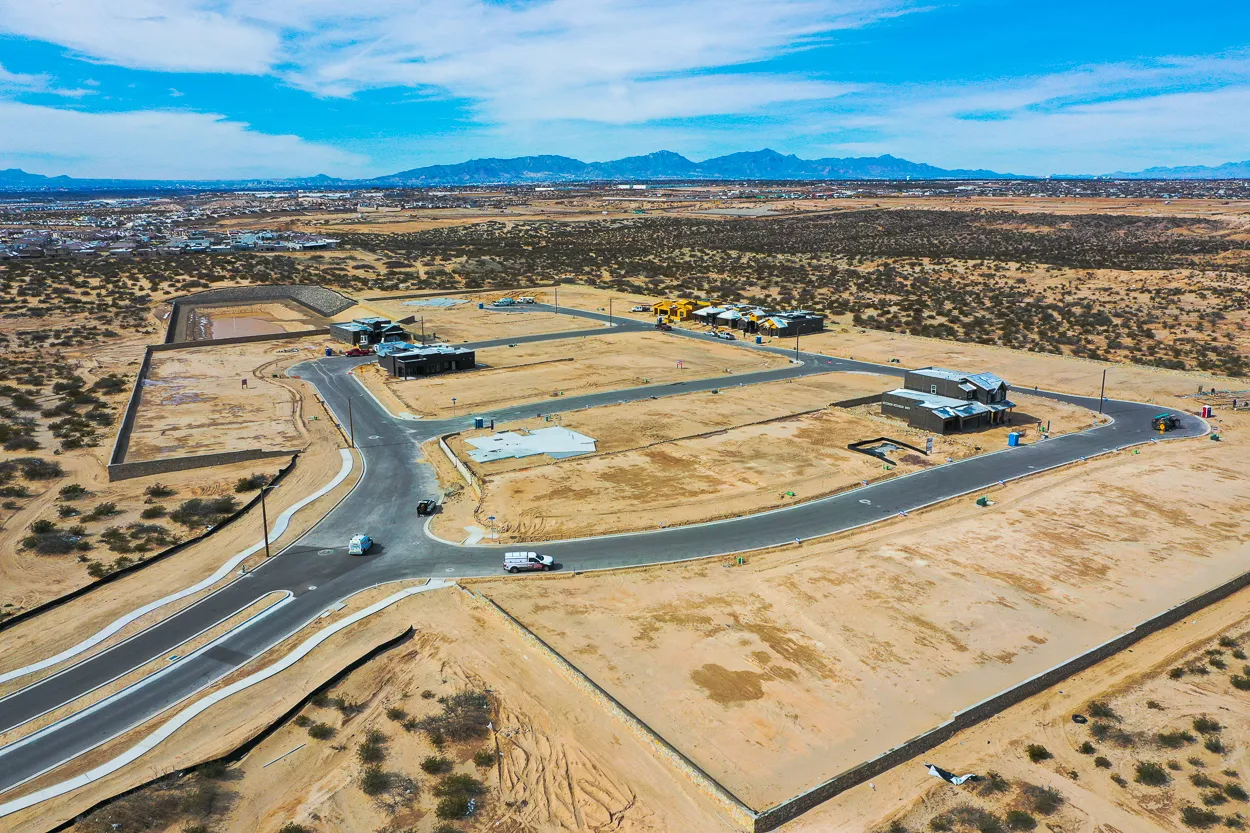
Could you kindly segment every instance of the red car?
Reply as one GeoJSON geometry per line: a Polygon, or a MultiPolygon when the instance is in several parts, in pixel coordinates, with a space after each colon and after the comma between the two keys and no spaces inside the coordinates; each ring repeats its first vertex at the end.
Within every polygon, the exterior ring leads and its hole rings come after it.
{"type": "Polygon", "coordinates": [[[364,347],[355,347],[346,351],[344,355],[348,357],[360,357],[373,355],[373,349],[364,347]]]}

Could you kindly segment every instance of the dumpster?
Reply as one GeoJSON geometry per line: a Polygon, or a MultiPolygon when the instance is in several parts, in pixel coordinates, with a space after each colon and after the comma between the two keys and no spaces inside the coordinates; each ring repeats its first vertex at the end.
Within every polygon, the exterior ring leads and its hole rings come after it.
{"type": "Polygon", "coordinates": [[[1017,432],[1010,432],[1008,435],[1008,447],[1018,447],[1020,439],[1020,434],[1017,432]]]}

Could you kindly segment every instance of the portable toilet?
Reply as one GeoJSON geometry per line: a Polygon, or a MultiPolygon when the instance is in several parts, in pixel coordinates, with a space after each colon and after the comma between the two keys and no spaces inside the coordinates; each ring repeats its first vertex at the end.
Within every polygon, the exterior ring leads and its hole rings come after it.
{"type": "Polygon", "coordinates": [[[1016,432],[1010,432],[1008,435],[1008,447],[1019,447],[1020,433],[1016,432]]]}
{"type": "Polygon", "coordinates": [[[759,335],[755,335],[755,342],[757,345],[763,343],[763,336],[759,335]]]}
{"type": "Polygon", "coordinates": [[[480,429],[484,428],[484,418],[480,417],[474,417],[474,429],[480,429]]]}
{"type": "Polygon", "coordinates": [[[334,355],[333,348],[329,347],[325,347],[325,356],[329,357],[334,355]]]}
{"type": "Polygon", "coordinates": [[[483,302],[479,302],[478,305],[478,309],[480,310],[484,310],[484,306],[485,306],[483,302]]]}

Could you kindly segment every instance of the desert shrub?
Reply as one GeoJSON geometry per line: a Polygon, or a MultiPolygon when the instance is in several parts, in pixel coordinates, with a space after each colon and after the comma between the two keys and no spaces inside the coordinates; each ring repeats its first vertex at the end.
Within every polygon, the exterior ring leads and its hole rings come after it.
{"type": "Polygon", "coordinates": [[[1208,661],[1211,666],[1224,671],[1227,667],[1227,663],[1221,658],[1213,655],[1208,661]]]}
{"type": "Polygon", "coordinates": [[[15,460],[24,478],[31,480],[44,480],[62,477],[65,473],[59,463],[32,457],[15,460]]]}
{"type": "Polygon", "coordinates": [[[445,757],[439,756],[428,756],[420,764],[421,769],[428,774],[435,775],[443,774],[449,772],[452,768],[452,761],[445,757]]]}
{"type": "Polygon", "coordinates": [[[391,784],[392,778],[390,774],[385,772],[378,766],[370,766],[363,769],[360,779],[361,790],[367,795],[376,796],[387,791],[391,784]]]}
{"type": "Polygon", "coordinates": [[[258,490],[268,484],[269,479],[266,474],[254,473],[246,477],[240,478],[236,483],[234,490],[237,493],[244,493],[258,490]]]}
{"type": "Polygon", "coordinates": [[[1210,810],[1187,804],[1181,811],[1181,820],[1187,826],[1202,829],[1212,827],[1221,821],[1220,815],[1210,810]]]}
{"type": "Polygon", "coordinates": [[[1171,779],[1164,767],[1154,762],[1137,762],[1135,769],[1135,780],[1139,783],[1150,786],[1161,786],[1169,783],[1171,779]]]}
{"type": "Polygon", "coordinates": [[[1147,708],[1154,710],[1164,710],[1164,707],[1156,700],[1151,699],[1146,702],[1147,708]]]}
{"type": "Polygon", "coordinates": [[[1031,744],[1026,747],[1026,754],[1031,762],[1036,763],[1053,758],[1053,754],[1045,747],[1039,744],[1031,744]]]}
{"type": "Polygon", "coordinates": [[[190,527],[214,525],[237,510],[238,506],[236,499],[231,496],[222,496],[208,499],[193,498],[183,502],[177,509],[170,513],[169,517],[177,523],[190,527]]]}
{"type": "Polygon", "coordinates": [[[157,499],[169,497],[175,495],[176,491],[170,487],[159,483],[155,483],[145,488],[145,493],[148,497],[157,499]]]}
{"type": "Polygon", "coordinates": [[[3,449],[6,451],[34,451],[40,449],[41,445],[34,437],[27,435],[18,435],[10,438],[3,443],[3,449]]]}
{"type": "Polygon", "coordinates": [[[388,719],[398,722],[404,721],[408,716],[407,712],[402,708],[393,706],[387,708],[385,713],[388,719]]]}
{"type": "Polygon", "coordinates": [[[1180,667],[1175,667],[1170,669],[1168,673],[1169,678],[1174,679],[1178,679],[1184,676],[1185,672],[1184,668],[1180,667]]]}
{"type": "Polygon", "coordinates": [[[1028,785],[1022,788],[1022,794],[1029,803],[1033,811],[1043,815],[1051,815],[1063,806],[1065,800],[1063,796],[1058,790],[1048,787],[1041,787],[1034,785],[1028,785]]]}
{"type": "Polygon", "coordinates": [[[76,551],[82,551],[90,548],[90,544],[79,536],[73,534],[67,530],[54,529],[47,532],[28,535],[22,539],[22,544],[25,549],[31,550],[40,555],[66,555],[76,551]]]}
{"type": "Polygon", "coordinates": [[[140,514],[141,518],[149,520],[163,517],[167,514],[167,510],[163,506],[157,505],[153,505],[144,508],[140,514]]]}
{"type": "Polygon", "coordinates": [[[63,519],[66,518],[75,517],[81,514],[79,510],[75,507],[67,504],[62,504],[57,507],[57,516],[63,519]]]}
{"type": "Polygon", "coordinates": [[[288,822],[278,829],[278,833],[316,833],[313,829],[307,826],[293,822],[288,822]]]}
{"type": "Polygon", "coordinates": [[[1203,773],[1193,773],[1190,777],[1190,782],[1195,786],[1201,788],[1206,788],[1219,787],[1218,783],[1203,773]]]}
{"type": "Polygon", "coordinates": [[[496,754],[489,749],[481,749],[474,754],[473,759],[475,766],[482,768],[491,767],[495,765],[497,758],[496,754]]]}
{"type": "Polygon", "coordinates": [[[45,519],[40,519],[33,522],[30,526],[30,531],[37,535],[49,533],[55,530],[56,526],[51,520],[45,519]]]}
{"type": "Polygon", "coordinates": [[[1219,722],[1206,716],[1201,716],[1193,720],[1193,728],[1201,734],[1208,734],[1219,733],[1223,728],[1219,722]]]}
{"type": "Polygon", "coordinates": [[[1204,768],[1206,764],[1200,757],[1194,756],[1187,759],[1187,763],[1196,768],[1204,768]]]}
{"type": "Polygon", "coordinates": [[[327,740],[335,734],[335,729],[327,723],[322,722],[318,722],[308,727],[308,733],[311,738],[318,740],[327,740]]]}
{"type": "Polygon", "coordinates": [[[1119,716],[1109,704],[1104,701],[1092,701],[1089,705],[1087,710],[1092,717],[1101,719],[1114,720],[1119,720],[1119,716]]]}
{"type": "Polygon", "coordinates": [[[312,725],[313,721],[306,715],[301,714],[295,717],[292,722],[296,726],[302,728],[306,728],[312,725]]]}
{"type": "Polygon", "coordinates": [[[1182,769],[1182,765],[1177,761],[1173,759],[1168,761],[1166,765],[1169,770],[1174,771],[1179,771],[1182,769]]]}
{"type": "Polygon", "coordinates": [[[1240,648],[1235,648],[1231,653],[1233,657],[1239,660],[1246,660],[1248,655],[1244,650],[1240,648]]]}
{"type": "Polygon", "coordinates": [[[371,764],[376,764],[385,760],[387,754],[385,744],[376,742],[367,739],[359,744],[357,750],[357,756],[362,763],[371,764]]]}
{"type": "Polygon", "coordinates": [[[432,740],[435,733],[453,741],[465,741],[484,737],[488,732],[487,726],[490,716],[490,700],[486,694],[479,692],[462,692],[439,699],[442,706],[442,712],[419,720],[419,727],[428,733],[432,740]]]}
{"type": "Polygon", "coordinates": [[[91,521],[114,516],[120,513],[115,502],[110,501],[106,501],[97,504],[85,517],[85,520],[91,521]]]}
{"type": "Polygon", "coordinates": [[[1227,648],[1236,648],[1239,644],[1237,640],[1223,634],[1218,640],[1218,644],[1222,647],[1227,648]]]}
{"type": "Polygon", "coordinates": [[[1110,760],[1103,756],[1099,756],[1094,759],[1095,766],[1099,768],[1111,768],[1112,764],[1110,760]]]}
{"type": "Polygon", "coordinates": [[[1136,745],[1137,740],[1132,734],[1113,724],[1102,722],[1094,722],[1090,728],[1091,733],[1096,740],[1107,742],[1122,748],[1127,748],[1136,745]]]}
{"type": "Polygon", "coordinates": [[[211,833],[210,829],[207,825],[200,823],[194,823],[185,826],[182,828],[181,833],[211,833]]]}
{"type": "Polygon", "coordinates": [[[1197,739],[1189,732],[1182,730],[1157,734],[1157,741],[1161,746],[1172,749],[1179,748],[1192,743],[1197,739]]]}
{"type": "Polygon", "coordinates": [[[1011,784],[996,771],[990,770],[981,781],[977,782],[977,793],[983,796],[990,796],[1001,793],[1008,792],[1011,788],[1011,784]]]}
{"type": "Polygon", "coordinates": [[[76,829],[89,833],[113,833],[117,831],[153,831],[167,829],[181,819],[200,821],[214,817],[228,809],[232,796],[221,789],[215,782],[197,779],[167,779],[125,796],[89,814],[76,829]]]}
{"type": "Polygon", "coordinates": [[[467,774],[451,774],[443,778],[435,787],[433,791],[434,795],[440,799],[436,809],[436,815],[441,819],[463,818],[471,812],[472,802],[475,798],[485,792],[485,785],[477,779],[467,774]]]}
{"type": "Polygon", "coordinates": [[[1238,675],[1234,675],[1229,679],[1234,688],[1245,691],[1246,690],[1250,690],[1250,677],[1238,675]]]}
{"type": "Polygon", "coordinates": [[[431,833],[462,833],[461,829],[454,825],[449,823],[443,823],[436,826],[432,829],[431,833]]]}
{"type": "Polygon", "coordinates": [[[1006,816],[1006,822],[1008,829],[1015,831],[1033,831],[1037,826],[1037,821],[1033,816],[1026,812],[1019,810],[1010,810],[1006,816]]]}
{"type": "Polygon", "coordinates": [[[323,692],[319,692],[312,697],[310,701],[313,706],[320,708],[326,708],[330,706],[330,699],[328,695],[323,692]]]}
{"type": "Polygon", "coordinates": [[[1127,787],[1127,782],[1125,778],[1117,773],[1110,775],[1111,780],[1119,786],[1122,787],[1127,787]]]}
{"type": "Polygon", "coordinates": [[[960,804],[948,811],[949,816],[958,825],[971,828],[981,833],[1001,833],[1005,830],[1002,820],[992,812],[971,804],[960,804]]]}
{"type": "Polygon", "coordinates": [[[940,814],[935,816],[930,820],[929,825],[930,829],[939,833],[946,833],[954,829],[953,823],[949,817],[944,814],[940,814]]]}
{"type": "Polygon", "coordinates": [[[1215,790],[1202,794],[1201,799],[1204,805],[1209,806],[1218,806],[1228,803],[1228,797],[1218,790],[1215,790]]]}
{"type": "Polygon", "coordinates": [[[1231,798],[1238,801],[1245,801],[1250,800],[1250,795],[1241,785],[1235,784],[1228,784],[1223,788],[1226,795],[1231,798]]]}
{"type": "Polygon", "coordinates": [[[422,691],[420,696],[424,699],[428,700],[435,698],[435,693],[428,689],[422,691]]]}
{"type": "Polygon", "coordinates": [[[1204,748],[1208,751],[1217,754],[1222,754],[1227,750],[1219,737],[1215,735],[1208,737],[1204,743],[1204,748]]]}

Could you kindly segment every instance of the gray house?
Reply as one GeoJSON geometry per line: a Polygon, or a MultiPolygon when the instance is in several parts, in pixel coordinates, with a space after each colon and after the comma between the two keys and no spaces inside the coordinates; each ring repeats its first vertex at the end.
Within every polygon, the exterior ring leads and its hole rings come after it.
{"type": "Polygon", "coordinates": [[[379,317],[355,318],[352,322],[332,323],[329,327],[331,336],[340,341],[356,346],[368,346],[388,342],[407,340],[407,333],[402,326],[388,319],[379,317]]]}
{"type": "Polygon", "coordinates": [[[905,418],[910,426],[940,434],[954,433],[988,427],[1010,421],[1010,414],[1016,405],[1007,398],[1009,387],[1001,378],[989,373],[967,374],[945,369],[929,367],[906,372],[903,388],[883,393],[882,414],[905,418]]]}
{"type": "Polygon", "coordinates": [[[471,369],[475,367],[475,354],[473,350],[443,345],[434,345],[404,350],[389,352],[379,357],[378,364],[392,376],[402,378],[431,375],[459,370],[471,369]]]}

